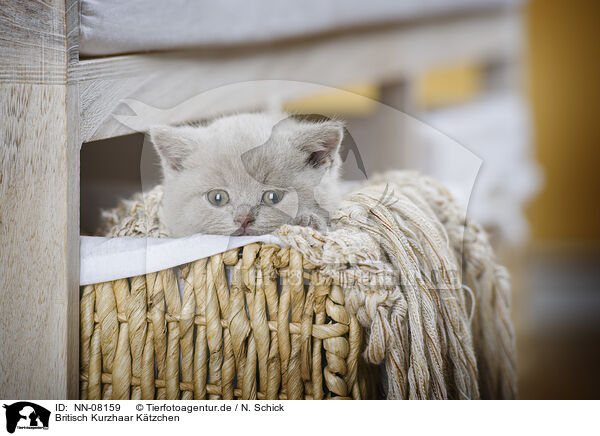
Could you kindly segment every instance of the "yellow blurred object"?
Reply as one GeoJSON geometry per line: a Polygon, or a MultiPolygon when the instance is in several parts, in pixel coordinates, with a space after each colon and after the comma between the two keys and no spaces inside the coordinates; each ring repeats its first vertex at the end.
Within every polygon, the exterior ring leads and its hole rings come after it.
{"type": "Polygon", "coordinates": [[[600,207],[596,204],[600,194],[598,162],[600,162],[600,131],[598,124],[600,108],[600,54],[598,19],[600,12],[600,2],[589,0],[570,2],[559,0],[535,0],[528,5],[530,90],[533,109],[536,140],[536,153],[545,173],[545,189],[531,206],[529,215],[534,236],[536,240],[566,241],[597,244],[600,240],[600,207]]]}
{"type": "MultiPolygon", "coordinates": [[[[433,70],[417,79],[416,92],[417,103],[422,107],[429,108],[460,103],[471,99],[478,95],[482,88],[483,75],[480,67],[472,64],[464,64],[433,70]]],[[[380,98],[380,87],[374,84],[364,83],[349,86],[339,90],[333,90],[291,101],[283,105],[286,111],[301,113],[310,113],[333,114],[344,116],[366,116],[371,114],[380,98]]]]}
{"type": "Polygon", "coordinates": [[[473,64],[462,64],[433,70],[418,78],[416,84],[416,98],[417,102],[421,107],[430,108],[453,104],[458,104],[472,99],[478,95],[481,91],[483,86],[483,75],[480,67],[473,64]]]}
{"type": "Polygon", "coordinates": [[[358,84],[338,90],[333,90],[291,101],[283,106],[286,111],[298,113],[308,113],[333,114],[343,116],[365,116],[371,114],[375,107],[380,97],[380,90],[378,86],[373,84],[358,84]]]}

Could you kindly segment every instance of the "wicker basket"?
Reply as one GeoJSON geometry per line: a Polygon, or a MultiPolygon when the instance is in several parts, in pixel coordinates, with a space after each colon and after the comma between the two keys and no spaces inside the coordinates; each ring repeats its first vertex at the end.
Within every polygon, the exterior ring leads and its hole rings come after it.
{"type": "Polygon", "coordinates": [[[270,244],[255,243],[182,266],[145,275],[82,287],[80,325],[81,342],[80,399],[361,399],[367,395],[363,370],[359,371],[362,334],[358,321],[344,307],[343,294],[338,286],[324,281],[313,265],[307,263],[297,251],[270,244]]]}

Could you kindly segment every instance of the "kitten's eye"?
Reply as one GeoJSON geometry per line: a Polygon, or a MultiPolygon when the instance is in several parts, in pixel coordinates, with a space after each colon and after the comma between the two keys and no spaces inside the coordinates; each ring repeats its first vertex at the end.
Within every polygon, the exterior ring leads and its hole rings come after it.
{"type": "Polygon", "coordinates": [[[278,203],[283,199],[284,193],[283,191],[275,190],[269,190],[271,191],[266,191],[263,193],[262,200],[265,204],[269,205],[273,205],[278,203]]]}
{"type": "Polygon", "coordinates": [[[207,198],[209,202],[215,206],[220,207],[226,205],[229,201],[229,196],[227,192],[223,190],[218,189],[214,189],[207,193],[207,198]]]}

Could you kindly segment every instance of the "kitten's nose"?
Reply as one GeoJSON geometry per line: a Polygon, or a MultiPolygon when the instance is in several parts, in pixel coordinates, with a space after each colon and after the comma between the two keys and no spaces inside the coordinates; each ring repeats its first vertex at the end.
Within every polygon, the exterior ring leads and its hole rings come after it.
{"type": "Polygon", "coordinates": [[[256,220],[255,219],[252,215],[240,215],[236,217],[234,221],[238,224],[239,224],[241,228],[245,229],[256,220]]]}

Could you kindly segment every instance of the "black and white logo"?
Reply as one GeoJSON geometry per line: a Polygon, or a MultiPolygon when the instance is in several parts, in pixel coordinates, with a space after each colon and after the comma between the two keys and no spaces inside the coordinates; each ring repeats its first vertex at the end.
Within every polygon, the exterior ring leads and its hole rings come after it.
{"type": "Polygon", "coordinates": [[[4,405],[6,416],[6,430],[10,433],[14,433],[16,429],[48,429],[51,412],[45,408],[31,402],[22,401],[8,405],[4,405]]]}

